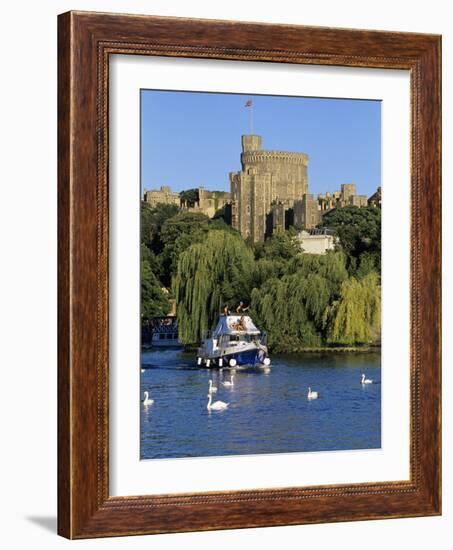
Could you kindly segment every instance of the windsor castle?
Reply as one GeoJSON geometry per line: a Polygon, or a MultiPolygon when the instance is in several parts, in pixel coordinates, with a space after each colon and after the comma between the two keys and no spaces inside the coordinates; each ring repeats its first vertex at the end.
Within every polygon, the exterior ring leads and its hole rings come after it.
{"type": "Polygon", "coordinates": [[[343,184],[340,191],[318,195],[317,200],[308,191],[308,156],[302,153],[262,150],[262,136],[254,135],[242,135],[241,172],[230,173],[232,220],[233,227],[239,230],[243,237],[255,242],[261,241],[275,232],[293,226],[297,229],[312,230],[319,224],[323,215],[334,208],[339,208],[350,205],[361,207],[369,205],[380,206],[380,189],[369,199],[364,195],[357,195],[355,184],[343,184]]]}
{"type": "Polygon", "coordinates": [[[242,135],[241,171],[229,174],[231,193],[211,192],[199,187],[196,204],[188,205],[182,194],[173,193],[169,187],[163,187],[159,190],[145,191],[144,200],[153,206],[159,203],[176,204],[182,209],[200,212],[212,217],[218,208],[222,208],[230,212],[229,219],[231,225],[252,242],[259,242],[276,232],[292,226],[300,230],[313,230],[320,222],[323,215],[330,210],[351,205],[361,207],[369,205],[379,207],[381,203],[381,187],[370,197],[356,194],[355,184],[341,184],[341,190],[318,195],[316,199],[308,191],[308,156],[303,153],[266,150],[262,149],[262,137],[257,135],[242,135]]]}

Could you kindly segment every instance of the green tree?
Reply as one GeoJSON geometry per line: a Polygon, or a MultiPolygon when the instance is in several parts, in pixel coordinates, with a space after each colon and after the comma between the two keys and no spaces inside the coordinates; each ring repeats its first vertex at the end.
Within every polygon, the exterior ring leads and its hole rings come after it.
{"type": "Polygon", "coordinates": [[[194,207],[195,205],[199,200],[199,192],[197,188],[193,188],[191,189],[185,190],[180,193],[180,198],[183,203],[188,207],[194,207]]]}
{"type": "Polygon", "coordinates": [[[333,252],[324,256],[305,254],[299,254],[286,262],[286,272],[283,276],[273,275],[275,267],[270,260],[261,259],[256,262],[254,279],[255,283],[259,282],[256,274],[259,263],[261,284],[256,286],[252,292],[252,311],[260,327],[268,333],[269,346],[274,351],[281,352],[298,351],[307,347],[320,346],[325,341],[327,331],[325,317],[332,303],[339,298],[343,282],[349,277],[345,265],[345,255],[340,252],[333,252]]]}
{"type": "Polygon", "coordinates": [[[288,264],[285,260],[277,259],[273,260],[268,258],[263,257],[254,262],[252,275],[253,287],[260,288],[264,283],[270,279],[283,277],[286,273],[288,264]]]}
{"type": "Polygon", "coordinates": [[[356,270],[360,269],[361,258],[363,254],[367,254],[366,265],[364,264],[360,273],[361,277],[371,270],[380,271],[381,245],[381,209],[374,207],[365,207],[361,208],[354,206],[346,206],[348,207],[334,209],[323,216],[320,227],[327,227],[335,230],[339,238],[342,247],[348,257],[348,266],[352,274],[358,274],[356,270]]]}
{"type": "Polygon", "coordinates": [[[179,255],[193,244],[202,241],[205,237],[209,229],[209,219],[206,215],[199,213],[181,212],[165,221],[162,226],[160,238],[163,244],[162,261],[164,273],[163,280],[167,285],[170,285],[172,275],[175,273],[179,255]]]}
{"type": "Polygon", "coordinates": [[[232,229],[231,225],[232,221],[232,207],[231,203],[227,203],[221,207],[216,210],[212,220],[212,222],[223,222],[224,224],[232,229]]]}
{"type": "Polygon", "coordinates": [[[141,313],[142,317],[162,316],[167,315],[170,309],[170,304],[167,296],[163,291],[157,278],[154,274],[148,261],[143,259],[142,258],[141,265],[141,313]]]}
{"type": "MultiPolygon", "coordinates": [[[[328,279],[316,273],[311,273],[306,278],[303,287],[303,298],[305,302],[305,306],[308,314],[318,328],[319,330],[322,325],[324,313],[329,304],[331,297],[331,290],[328,279]]],[[[302,277],[300,272],[298,272],[296,281],[300,281],[302,277]]]]}
{"type": "Polygon", "coordinates": [[[334,299],[339,295],[341,284],[348,276],[348,272],[346,268],[346,257],[343,252],[333,251],[324,255],[306,254],[301,254],[294,258],[288,263],[287,270],[289,274],[297,273],[302,277],[307,278],[311,274],[316,274],[325,279],[329,289],[330,299],[334,299]]]}
{"type": "Polygon", "coordinates": [[[357,265],[356,270],[356,275],[358,278],[362,278],[369,274],[369,273],[374,272],[379,269],[380,263],[380,258],[377,253],[364,252],[359,256],[357,265]]]}
{"type": "Polygon", "coordinates": [[[147,202],[143,201],[141,203],[141,241],[151,250],[158,255],[162,252],[163,246],[160,236],[162,227],[166,220],[176,215],[179,211],[178,205],[163,204],[159,204],[155,207],[151,207],[147,202]]]}
{"type": "Polygon", "coordinates": [[[234,303],[241,299],[245,301],[249,299],[253,261],[253,253],[246,245],[241,237],[228,231],[214,230],[206,234],[202,242],[196,243],[180,254],[177,266],[176,274],[173,280],[173,288],[177,304],[179,338],[184,343],[194,343],[199,341],[205,331],[213,326],[225,303],[234,303]]]}
{"type": "Polygon", "coordinates": [[[217,229],[227,231],[233,233],[237,235],[241,234],[229,224],[221,217],[216,217],[214,214],[214,217],[210,220],[209,225],[209,229],[211,230],[215,230],[217,229]]]}
{"type": "Polygon", "coordinates": [[[311,320],[307,306],[306,295],[307,288],[305,279],[296,275],[291,275],[280,279],[274,278],[269,280],[259,289],[253,289],[251,302],[254,318],[260,327],[267,332],[269,348],[275,352],[296,352],[306,347],[321,345],[321,336],[316,329],[315,323],[311,320]]]}
{"type": "Polygon", "coordinates": [[[161,258],[155,255],[153,251],[148,248],[144,243],[141,243],[141,248],[140,253],[141,257],[141,261],[145,261],[148,262],[151,269],[158,279],[161,279],[162,275],[162,267],[161,258]]]}
{"type": "Polygon", "coordinates": [[[255,248],[255,255],[257,259],[264,258],[272,260],[289,260],[301,254],[302,252],[293,229],[276,233],[270,238],[262,242],[256,243],[255,248]]]}
{"type": "Polygon", "coordinates": [[[378,276],[377,272],[372,272],[359,280],[352,277],[343,282],[341,289],[341,295],[339,300],[334,302],[326,312],[324,320],[328,330],[328,339],[330,343],[346,345],[357,344],[370,344],[379,337],[381,308],[381,295],[378,276]]]}

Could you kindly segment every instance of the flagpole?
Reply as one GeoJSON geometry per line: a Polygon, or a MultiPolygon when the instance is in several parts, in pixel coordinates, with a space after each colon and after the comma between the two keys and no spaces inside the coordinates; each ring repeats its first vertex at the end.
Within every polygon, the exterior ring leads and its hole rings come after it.
{"type": "Polygon", "coordinates": [[[250,98],[245,104],[245,107],[250,109],[250,134],[253,135],[253,102],[250,98]]]}

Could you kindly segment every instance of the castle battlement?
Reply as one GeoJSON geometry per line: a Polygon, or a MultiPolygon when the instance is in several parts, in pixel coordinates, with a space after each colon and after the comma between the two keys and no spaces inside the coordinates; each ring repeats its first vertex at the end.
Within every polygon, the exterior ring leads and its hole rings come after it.
{"type": "Polygon", "coordinates": [[[283,163],[308,165],[308,154],[291,152],[282,151],[262,150],[260,151],[249,151],[241,153],[241,160],[243,164],[247,164],[268,163],[272,162],[277,163],[283,163]]]}

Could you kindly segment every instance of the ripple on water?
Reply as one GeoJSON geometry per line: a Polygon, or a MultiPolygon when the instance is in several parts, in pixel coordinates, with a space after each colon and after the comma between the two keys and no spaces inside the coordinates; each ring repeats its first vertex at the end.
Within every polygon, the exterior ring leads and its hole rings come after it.
{"type": "Polygon", "coordinates": [[[147,389],[155,405],[147,408],[141,405],[141,458],[167,458],[312,451],[367,449],[381,448],[381,394],[379,353],[348,354],[344,353],[306,354],[273,357],[273,365],[269,374],[254,370],[235,370],[234,388],[224,388],[220,382],[230,380],[231,372],[196,367],[195,356],[174,349],[150,351],[142,353],[141,394],[147,389]],[[218,388],[212,399],[229,403],[228,409],[220,412],[207,410],[208,381],[210,377],[218,388]],[[319,399],[309,401],[307,395],[309,386],[320,394],[319,399]],[[364,388],[360,382],[362,372],[375,381],[364,388]]]}

